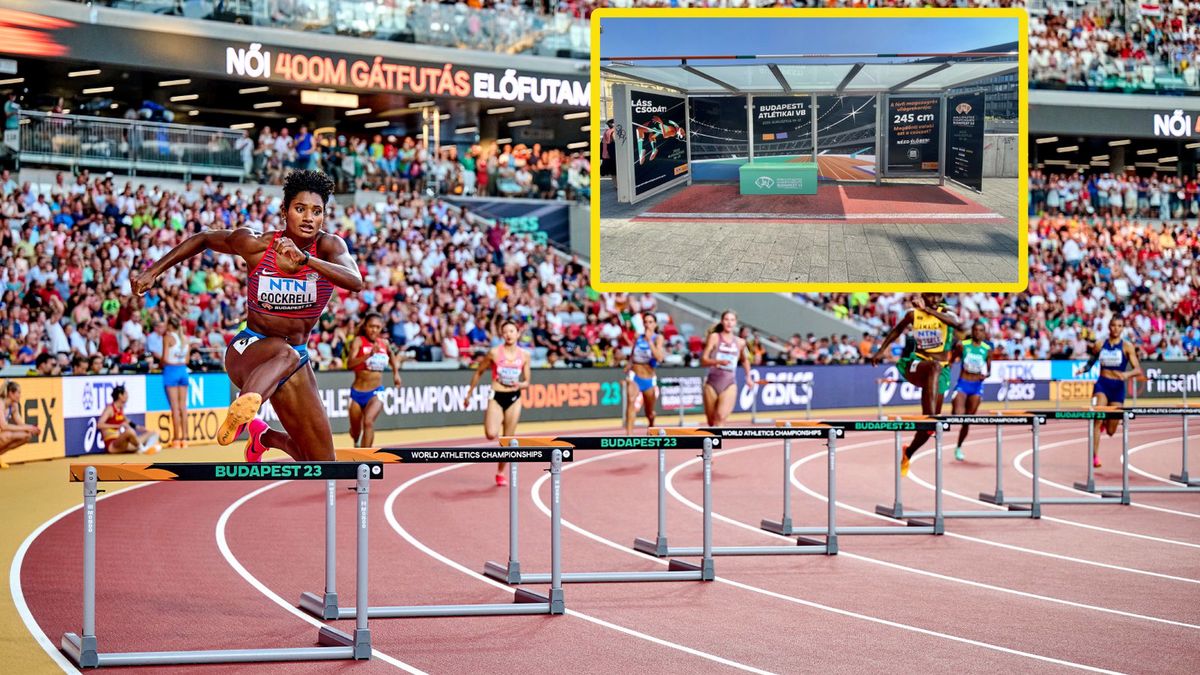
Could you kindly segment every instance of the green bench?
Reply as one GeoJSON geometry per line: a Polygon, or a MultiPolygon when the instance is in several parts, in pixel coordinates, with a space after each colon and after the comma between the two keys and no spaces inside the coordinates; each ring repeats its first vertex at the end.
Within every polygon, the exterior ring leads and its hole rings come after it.
{"type": "Polygon", "coordinates": [[[739,169],[740,195],[774,195],[817,194],[818,168],[816,162],[796,162],[786,157],[755,158],[752,162],[741,165],[739,169]]]}

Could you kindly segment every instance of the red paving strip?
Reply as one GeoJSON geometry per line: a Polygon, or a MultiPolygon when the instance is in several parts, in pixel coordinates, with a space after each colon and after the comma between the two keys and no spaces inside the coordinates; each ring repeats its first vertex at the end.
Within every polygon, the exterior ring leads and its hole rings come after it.
{"type": "Polygon", "coordinates": [[[945,217],[956,215],[967,217],[985,215],[1001,217],[984,206],[942,187],[930,185],[827,185],[819,189],[817,195],[740,195],[737,184],[697,184],[685,188],[673,196],[656,204],[639,217],[663,217],[666,213],[678,218],[686,215],[735,218],[740,214],[759,214],[802,219],[822,219],[890,216],[920,218],[935,214],[945,217]]]}
{"type": "MultiPolygon", "coordinates": [[[[882,566],[852,554],[1000,586],[1189,623],[1200,623],[1200,591],[1194,585],[1011,551],[948,536],[846,537],[841,557],[717,558],[717,576],[759,589],[973,640],[1094,666],[1134,671],[1183,672],[1200,657],[1197,631],[986,590],[882,566]]],[[[103,650],[311,645],[316,630],[258,593],[230,568],[216,548],[213,525],[230,504],[260,485],[180,484],[138,490],[100,502],[98,624],[103,650]]],[[[983,671],[1063,668],[1051,664],[817,609],[724,583],[681,582],[566,586],[568,609],[765,670],[788,672],[811,668],[814,649],[837,668],[983,671]]],[[[371,623],[376,649],[424,670],[524,672],[534,658],[586,672],[658,668],[712,671],[721,667],[710,661],[570,616],[376,620],[371,623]]],[[[231,551],[252,575],[290,602],[323,580],[321,485],[301,482],[283,485],[253,498],[230,516],[227,531],[231,551]]],[[[506,494],[490,485],[491,466],[452,469],[415,483],[395,499],[395,517],[417,540],[470,569],[480,570],[485,559],[504,560],[507,551],[506,494]]],[[[505,602],[509,595],[413,549],[382,519],[383,500],[405,480],[429,473],[430,467],[389,467],[387,479],[372,483],[372,603],[505,602]]],[[[655,481],[651,455],[631,454],[573,466],[563,474],[564,518],[623,546],[654,531],[655,481]]],[[[1191,578],[1200,577],[1200,559],[1195,550],[1043,521],[948,521],[950,532],[1191,578]]],[[[47,529],[31,546],[21,573],[30,609],[51,640],[79,627],[80,515],[77,511],[47,529]]],[[[761,517],[778,517],[783,470],[778,449],[733,452],[714,461],[715,511],[755,527],[761,517]]],[[[842,445],[879,440],[875,446],[839,452],[839,501],[868,510],[891,499],[891,436],[857,435],[842,445]]],[[[1046,516],[1200,542],[1197,519],[1122,506],[1046,507],[1046,516]]],[[[564,570],[662,569],[658,563],[564,530],[564,570]]],[[[1067,484],[1081,477],[1084,438],[1078,425],[1050,424],[1042,444],[1072,443],[1044,450],[1044,477],[1067,484]]],[[[530,485],[544,473],[527,466],[522,474],[522,565],[526,571],[548,571],[548,521],[527,498],[530,485]]],[[[976,427],[967,449],[975,464],[947,465],[946,488],[971,496],[993,484],[991,428],[976,427]]],[[[375,660],[368,664],[322,663],[251,666],[255,672],[341,672],[395,672],[394,666],[375,660]]],[[[700,515],[672,499],[668,513],[672,546],[700,543],[700,515]]],[[[1134,455],[1134,466],[1163,475],[1178,468],[1178,448],[1157,445],[1134,455]]],[[[353,589],[353,529],[340,527],[339,590],[348,601],[353,589]]],[[[1027,492],[1029,483],[1011,468],[1011,459],[1028,447],[1027,434],[1006,433],[1006,492],[1027,492]]],[[[769,536],[716,521],[717,544],[774,544],[769,536]]],[[[1178,435],[1178,426],[1134,425],[1132,446],[1178,435]]],[[[1136,495],[1135,502],[1195,509],[1196,495],[1136,495]]],[[[798,466],[797,479],[824,493],[824,459],[798,466]]],[[[700,500],[698,469],[680,471],[674,485],[689,500],[700,500]]],[[[800,519],[823,519],[825,503],[802,495],[794,498],[800,519]]],[[[907,480],[906,507],[931,506],[930,492],[907,480]]],[[[1120,474],[1113,442],[1108,440],[1104,480],[1120,474]]],[[[350,524],[352,493],[339,497],[343,525],[350,524]]],[[[841,524],[879,524],[840,509],[841,524]]],[[[913,472],[931,480],[929,460],[917,459],[913,472]]],[[[816,445],[797,443],[795,460],[817,451],[816,445]]],[[[694,458],[681,452],[670,457],[672,466],[694,458]]],[[[975,508],[947,497],[946,508],[975,508]]]]}

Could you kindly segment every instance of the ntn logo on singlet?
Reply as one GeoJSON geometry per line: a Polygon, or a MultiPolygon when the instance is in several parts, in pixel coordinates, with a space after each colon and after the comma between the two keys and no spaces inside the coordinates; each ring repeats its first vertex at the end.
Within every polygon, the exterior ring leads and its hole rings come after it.
{"type": "Polygon", "coordinates": [[[257,301],[265,308],[269,310],[285,310],[306,308],[315,304],[317,300],[317,274],[311,273],[303,279],[270,276],[264,273],[260,278],[257,290],[257,301]]]}
{"type": "Polygon", "coordinates": [[[933,348],[943,345],[945,333],[943,329],[920,329],[915,332],[915,338],[918,348],[922,349],[933,348]]]}

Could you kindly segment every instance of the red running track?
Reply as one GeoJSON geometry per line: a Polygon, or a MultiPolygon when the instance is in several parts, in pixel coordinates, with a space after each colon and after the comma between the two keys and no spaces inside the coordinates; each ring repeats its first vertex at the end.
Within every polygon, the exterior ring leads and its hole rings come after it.
{"type": "MultiPolygon", "coordinates": [[[[524,672],[537,663],[580,672],[761,670],[770,672],[878,670],[987,672],[1098,669],[1125,672],[1192,672],[1200,654],[1200,495],[1137,495],[1134,506],[1046,506],[1043,520],[951,520],[947,536],[841,537],[841,555],[716,559],[718,582],[567,585],[568,616],[374,620],[371,625],[376,650],[426,672],[524,672]]],[[[98,623],[102,649],[116,651],[310,645],[316,629],[266,597],[236,572],[218,547],[218,522],[225,513],[229,552],[249,573],[290,605],[306,590],[318,591],[323,577],[321,483],[157,484],[106,499],[99,504],[98,623]],[[231,512],[231,504],[259,490],[231,512]]],[[[486,559],[504,560],[507,551],[506,494],[490,485],[491,466],[389,467],[385,480],[372,482],[372,604],[506,602],[512,594],[476,577],[486,559]],[[383,517],[386,502],[407,539],[383,517]]],[[[653,535],[655,500],[652,455],[633,453],[585,453],[563,472],[564,570],[662,569],[662,563],[629,550],[633,537],[653,535]]],[[[783,469],[778,444],[730,443],[713,461],[716,544],[780,544],[779,538],[756,529],[761,517],[779,517],[783,469]]],[[[78,510],[47,528],[31,545],[21,571],[27,602],[40,627],[56,645],[61,632],[79,629],[80,517],[78,510]]],[[[867,512],[892,498],[892,436],[884,434],[850,435],[839,446],[839,524],[883,524],[867,512]]],[[[671,545],[698,545],[700,487],[694,452],[669,455],[675,497],[667,503],[671,545]]],[[[548,495],[539,471],[526,464],[521,478],[521,559],[525,571],[548,570],[548,519],[538,507],[548,495]]],[[[1178,468],[1178,422],[1139,419],[1131,431],[1132,466],[1162,477],[1178,468]]],[[[820,525],[825,512],[824,450],[813,443],[794,444],[794,505],[798,521],[820,525]]],[[[1043,432],[1042,478],[1067,485],[1081,477],[1085,440],[1080,423],[1052,423],[1043,432]]],[[[972,497],[993,484],[993,428],[978,427],[967,444],[968,463],[946,463],[946,491],[972,497]]],[[[138,672],[377,672],[397,672],[397,666],[378,659],[367,662],[141,668],[138,672]]],[[[1027,432],[1006,432],[1005,479],[1009,494],[1028,493],[1028,482],[1012,465],[1028,447],[1027,432]]],[[[347,598],[352,591],[353,530],[343,526],[339,543],[339,589],[347,598]]],[[[906,508],[932,507],[931,492],[913,479],[904,482],[906,508]]],[[[1100,480],[1119,480],[1117,441],[1105,440],[1100,480]]],[[[932,481],[932,461],[919,455],[910,478],[932,481]]],[[[353,493],[338,497],[343,522],[349,524],[353,493]]],[[[985,508],[947,495],[945,508],[985,508]]],[[[1043,495],[1067,494],[1045,485],[1043,495]]]]}

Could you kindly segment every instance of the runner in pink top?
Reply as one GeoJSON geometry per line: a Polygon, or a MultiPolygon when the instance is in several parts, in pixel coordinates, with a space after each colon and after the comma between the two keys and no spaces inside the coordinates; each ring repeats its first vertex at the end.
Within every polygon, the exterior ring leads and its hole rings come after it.
{"type": "MultiPolygon", "coordinates": [[[[521,391],[530,385],[530,353],[516,345],[521,333],[514,321],[506,320],[501,323],[500,329],[504,342],[501,346],[491,349],[478,365],[463,402],[465,409],[484,372],[490,369],[492,377],[491,386],[492,397],[488,402],[484,419],[485,437],[494,441],[500,436],[514,436],[521,412],[521,391]]],[[[503,471],[508,463],[500,462],[495,479],[497,486],[508,485],[503,471]]]]}
{"type": "Polygon", "coordinates": [[[703,401],[708,427],[722,426],[732,412],[737,397],[736,370],[739,364],[744,366],[747,386],[754,387],[754,383],[750,375],[750,365],[744,340],[736,336],[737,322],[736,313],[729,309],[721,315],[721,320],[709,333],[701,358],[701,366],[709,368],[703,390],[703,401]]]}

